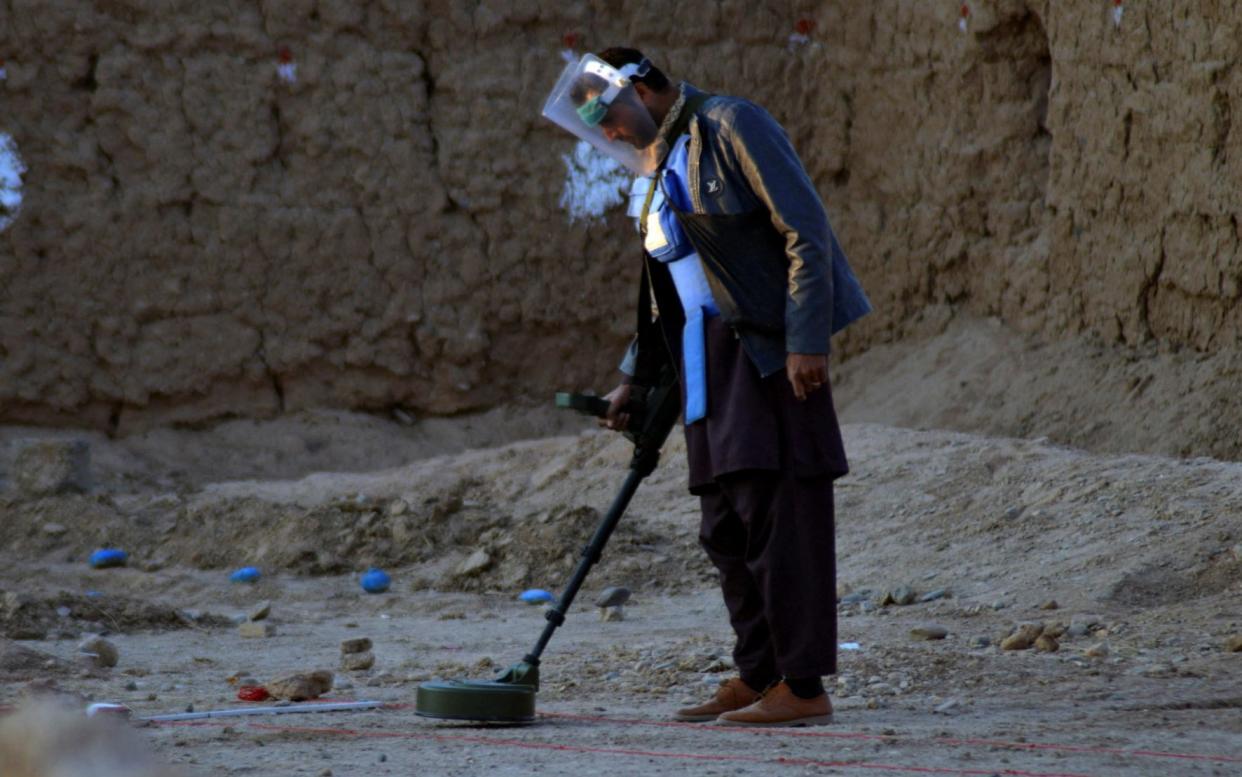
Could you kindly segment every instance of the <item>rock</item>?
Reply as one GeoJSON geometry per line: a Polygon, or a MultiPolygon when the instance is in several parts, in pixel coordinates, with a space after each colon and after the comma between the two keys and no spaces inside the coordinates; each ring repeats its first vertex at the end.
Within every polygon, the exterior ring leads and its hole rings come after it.
{"type": "Polygon", "coordinates": [[[864,589],[847,594],[840,599],[840,603],[845,604],[860,604],[868,601],[872,595],[872,591],[868,589],[864,589]]]}
{"type": "Polygon", "coordinates": [[[369,650],[365,650],[361,652],[348,653],[341,655],[341,669],[349,671],[360,671],[367,670],[373,667],[375,660],[374,654],[369,650]]]}
{"type": "Polygon", "coordinates": [[[373,646],[372,639],[365,637],[361,637],[343,640],[340,645],[340,650],[342,654],[353,654],[360,653],[371,650],[373,646]]]}
{"type": "Polygon", "coordinates": [[[602,592],[595,602],[596,606],[600,608],[600,620],[605,621],[624,621],[623,605],[628,602],[632,595],[630,589],[623,587],[609,587],[602,592]]]}
{"type": "Polygon", "coordinates": [[[1091,658],[1102,658],[1108,656],[1110,651],[1107,642],[1101,642],[1092,645],[1084,650],[1084,655],[1091,658]]]}
{"type": "Polygon", "coordinates": [[[623,605],[628,602],[632,595],[630,589],[620,586],[606,588],[597,598],[594,604],[598,607],[606,607],[623,605]]]}
{"type": "Polygon", "coordinates": [[[992,640],[986,636],[976,636],[971,640],[970,645],[971,648],[987,648],[992,644],[992,640]]]}
{"type": "Polygon", "coordinates": [[[12,464],[11,479],[17,490],[28,496],[41,496],[65,493],[87,493],[91,487],[90,462],[90,446],[85,440],[24,440],[17,443],[17,452],[12,464]]]}
{"type": "Polygon", "coordinates": [[[333,673],[325,670],[318,670],[307,673],[295,673],[279,677],[265,684],[265,688],[273,698],[292,701],[300,701],[317,698],[331,689],[333,685],[333,673]]]}
{"type": "Polygon", "coordinates": [[[1067,628],[1064,623],[1057,621],[1044,622],[1042,634],[1055,639],[1060,639],[1066,633],[1067,628]]]}
{"type": "Polygon", "coordinates": [[[239,625],[238,630],[239,635],[243,638],[266,638],[275,635],[275,628],[270,622],[264,621],[248,621],[239,625]]]}
{"type": "Polygon", "coordinates": [[[926,603],[938,600],[948,596],[948,591],[945,589],[936,589],[922,595],[918,600],[921,603],[926,603]]]}
{"type": "Polygon", "coordinates": [[[457,568],[456,573],[461,576],[473,576],[479,574],[490,566],[492,559],[485,549],[478,549],[462,562],[457,568]]]}
{"type": "Polygon", "coordinates": [[[42,531],[50,536],[59,536],[64,534],[67,532],[67,528],[63,525],[58,523],[50,522],[42,525],[42,531]]]}
{"type": "Polygon", "coordinates": [[[1059,643],[1054,637],[1045,633],[1037,637],[1034,643],[1035,650],[1039,652],[1055,652],[1059,650],[1059,643]]]}
{"type": "Polygon", "coordinates": [[[1023,624],[1001,642],[1001,650],[1024,650],[1031,647],[1042,632],[1042,626],[1037,624],[1023,624]]]}
{"type": "Polygon", "coordinates": [[[270,615],[271,607],[271,602],[266,600],[256,605],[248,612],[247,617],[248,621],[255,622],[264,620],[270,615]]]}
{"type": "Polygon", "coordinates": [[[78,645],[79,653],[88,658],[92,665],[102,668],[109,668],[117,665],[119,658],[119,653],[115,645],[109,641],[97,636],[91,636],[78,645]]]}
{"type": "Polygon", "coordinates": [[[889,595],[893,604],[899,604],[899,606],[905,606],[905,604],[913,604],[918,595],[914,592],[914,588],[907,586],[896,586],[889,595]]]}
{"type": "Polygon", "coordinates": [[[1235,634],[1226,639],[1224,647],[1226,652],[1242,652],[1242,634],[1235,634]]]}
{"type": "Polygon", "coordinates": [[[1059,608],[1059,605],[1056,600],[1050,599],[1043,602],[1039,605],[1039,609],[1044,610],[1055,610],[1059,608]]]}
{"type": "Polygon", "coordinates": [[[955,698],[952,698],[934,708],[934,713],[939,714],[947,714],[956,707],[958,706],[959,700],[955,698]]]}
{"type": "Polygon", "coordinates": [[[910,630],[910,636],[916,639],[927,640],[943,640],[949,633],[947,628],[937,624],[921,624],[914,627],[910,630]]]}
{"type": "Polygon", "coordinates": [[[1089,629],[1087,625],[1082,623],[1072,623],[1067,629],[1065,635],[1071,638],[1077,638],[1085,636],[1089,633],[1089,629]]]}

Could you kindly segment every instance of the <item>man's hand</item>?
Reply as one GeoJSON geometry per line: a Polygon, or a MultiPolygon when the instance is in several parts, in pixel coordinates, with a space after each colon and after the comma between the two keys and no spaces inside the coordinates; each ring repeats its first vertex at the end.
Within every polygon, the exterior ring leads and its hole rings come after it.
{"type": "Polygon", "coordinates": [[[618,431],[623,431],[628,427],[630,419],[629,413],[623,411],[630,399],[632,386],[628,384],[621,384],[603,398],[610,402],[608,413],[606,417],[598,420],[599,426],[618,431]]]}
{"type": "Polygon", "coordinates": [[[797,400],[804,401],[809,394],[827,383],[828,377],[827,356],[823,354],[807,354],[789,353],[786,359],[786,373],[797,400]]]}

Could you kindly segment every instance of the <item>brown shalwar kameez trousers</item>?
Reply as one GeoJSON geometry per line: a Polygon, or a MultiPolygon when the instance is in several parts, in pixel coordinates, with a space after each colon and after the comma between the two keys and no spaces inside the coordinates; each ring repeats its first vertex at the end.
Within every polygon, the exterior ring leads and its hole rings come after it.
{"type": "Polygon", "coordinates": [[[779,678],[812,678],[836,673],[837,645],[833,479],[847,473],[847,464],[830,390],[827,384],[798,401],[783,371],[762,379],[731,328],[718,316],[706,320],[708,417],[685,427],[692,492],[702,498],[701,542],[720,574],[722,592],[737,639],[733,658],[745,682],[758,689],[779,678]]]}

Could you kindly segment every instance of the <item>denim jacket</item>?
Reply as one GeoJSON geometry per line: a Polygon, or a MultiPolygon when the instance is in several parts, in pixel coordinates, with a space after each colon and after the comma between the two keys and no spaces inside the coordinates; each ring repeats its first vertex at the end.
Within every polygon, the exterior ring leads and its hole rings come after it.
{"type": "MultiPolygon", "coordinates": [[[[713,253],[697,242],[695,230],[686,230],[702,256],[712,293],[725,321],[735,329],[748,355],[763,377],[783,370],[787,353],[827,354],[830,336],[872,310],[832,230],[818,194],[782,127],[762,107],[741,98],[711,95],[689,122],[688,184],[693,212],[689,218],[722,217],[753,225],[758,243],[775,246],[775,250],[740,255],[725,245],[713,253]],[[708,253],[724,258],[723,262],[709,261],[708,253]]],[[[621,365],[621,370],[641,384],[646,376],[636,374],[639,343],[636,338],[621,365]]],[[[688,95],[699,93],[692,85],[682,84],[688,95]]]]}

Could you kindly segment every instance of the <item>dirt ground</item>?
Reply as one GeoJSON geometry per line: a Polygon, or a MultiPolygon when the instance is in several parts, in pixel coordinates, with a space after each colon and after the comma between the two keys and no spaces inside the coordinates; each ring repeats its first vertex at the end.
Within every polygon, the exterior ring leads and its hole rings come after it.
{"type": "MultiPolygon", "coordinates": [[[[243,707],[228,679],[324,668],[338,671],[332,699],[378,700],[390,705],[377,711],[225,719],[139,729],[157,756],[194,774],[645,774],[659,769],[688,774],[1226,775],[1242,773],[1242,655],[1224,647],[1242,628],[1242,463],[1086,453],[1047,442],[857,424],[844,427],[853,470],[837,487],[840,614],[841,672],[828,680],[838,716],[831,728],[754,731],[669,722],[672,709],[705,696],[730,672],[730,636],[712,574],[696,541],[696,502],[684,492],[684,446],[675,438],[660,469],[645,483],[567,622],[546,651],[536,726],[484,727],[431,722],[413,715],[417,683],[436,677],[486,677],[524,655],[544,627],[541,610],[515,598],[527,586],[557,591],[624,474],[629,445],[574,418],[532,411],[415,424],[337,413],[92,442],[95,492],[27,500],[5,490],[0,613],[0,653],[0,704],[18,703],[33,679],[92,700],[125,702],[139,715],[243,707]],[[1000,649],[1000,642],[1023,622],[1065,627],[1057,652],[1000,649]],[[117,644],[121,660],[113,670],[84,670],[75,650],[83,634],[102,631],[117,644]],[[339,642],[358,635],[373,639],[376,665],[364,672],[339,672],[339,642]],[[609,584],[634,589],[625,621],[600,621],[590,601],[609,584]],[[235,621],[263,599],[271,602],[274,636],[242,639],[235,621]],[[127,569],[91,570],[84,559],[102,546],[124,547],[132,556],[127,569]],[[372,565],[385,567],[395,580],[388,594],[365,594],[357,574],[372,565]],[[230,584],[227,573],[247,563],[264,569],[258,584],[230,584]],[[947,628],[943,641],[917,641],[909,630],[927,623],[947,628]],[[929,602],[881,605],[901,585],[929,602]],[[559,423],[559,437],[523,439],[559,423]]],[[[33,429],[6,429],[5,440],[32,435],[33,429]]]]}

